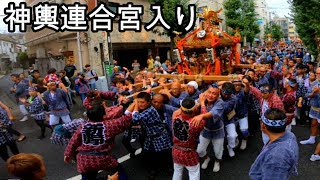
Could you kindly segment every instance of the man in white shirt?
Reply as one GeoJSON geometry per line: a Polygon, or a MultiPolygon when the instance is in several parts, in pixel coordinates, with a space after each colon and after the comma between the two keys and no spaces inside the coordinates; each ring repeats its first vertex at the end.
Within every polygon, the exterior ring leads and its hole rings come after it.
{"type": "Polygon", "coordinates": [[[93,70],[92,70],[90,65],[88,63],[86,66],[85,64],[86,71],[87,69],[86,76],[87,81],[88,79],[88,83],[89,85],[91,90],[95,90],[96,88],[96,81],[98,80],[98,76],[96,72],[93,70]]]}

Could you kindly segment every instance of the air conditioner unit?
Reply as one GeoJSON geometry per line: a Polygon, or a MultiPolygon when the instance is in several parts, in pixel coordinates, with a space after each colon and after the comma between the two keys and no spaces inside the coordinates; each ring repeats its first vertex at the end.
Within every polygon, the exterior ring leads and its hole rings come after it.
{"type": "Polygon", "coordinates": [[[181,58],[180,53],[178,49],[174,49],[173,52],[173,62],[181,62],[181,58]]]}
{"type": "Polygon", "coordinates": [[[212,61],[213,64],[215,62],[214,57],[214,49],[212,48],[206,48],[208,59],[212,61]]]}

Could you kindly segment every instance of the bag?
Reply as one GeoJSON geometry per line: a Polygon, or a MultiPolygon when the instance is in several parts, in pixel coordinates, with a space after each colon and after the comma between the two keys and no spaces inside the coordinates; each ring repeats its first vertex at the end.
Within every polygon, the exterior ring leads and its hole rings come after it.
{"type": "Polygon", "coordinates": [[[92,69],[91,71],[91,75],[94,76],[95,80],[98,81],[98,77],[96,73],[96,75],[94,75],[92,69]]]}

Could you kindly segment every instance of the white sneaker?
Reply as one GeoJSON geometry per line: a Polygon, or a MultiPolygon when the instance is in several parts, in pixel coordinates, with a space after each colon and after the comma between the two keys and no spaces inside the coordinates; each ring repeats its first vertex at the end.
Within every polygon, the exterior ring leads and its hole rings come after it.
{"type": "Polygon", "coordinates": [[[305,145],[311,144],[315,144],[315,140],[308,139],[306,140],[300,141],[300,144],[305,145]]]}
{"type": "Polygon", "coordinates": [[[316,154],[312,154],[310,158],[311,161],[316,161],[320,160],[320,156],[316,154]]]}
{"type": "Polygon", "coordinates": [[[235,152],[234,152],[233,148],[229,147],[229,145],[227,145],[228,152],[230,157],[234,157],[235,156],[235,152]]]}
{"type": "Polygon", "coordinates": [[[204,161],[201,166],[202,169],[207,169],[208,165],[210,161],[210,157],[207,157],[204,161]]]}
{"type": "Polygon", "coordinates": [[[134,138],[133,139],[132,138],[130,142],[133,143],[137,140],[134,138]]]}
{"type": "Polygon", "coordinates": [[[29,117],[25,116],[19,121],[22,122],[27,121],[29,119],[27,118],[29,117]]]}
{"type": "Polygon", "coordinates": [[[219,172],[220,170],[220,163],[217,161],[215,161],[213,169],[213,172],[219,172]]]}
{"type": "Polygon", "coordinates": [[[243,150],[245,150],[247,146],[247,140],[245,140],[243,139],[241,143],[240,149],[243,150]]]}
{"type": "Polygon", "coordinates": [[[295,118],[293,118],[291,124],[292,125],[296,125],[296,122],[295,118]]]}

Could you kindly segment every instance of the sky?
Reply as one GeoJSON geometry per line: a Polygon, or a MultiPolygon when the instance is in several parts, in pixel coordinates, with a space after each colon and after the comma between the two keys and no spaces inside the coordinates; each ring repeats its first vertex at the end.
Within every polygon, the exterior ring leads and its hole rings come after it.
{"type": "MultiPolygon", "coordinates": [[[[279,17],[283,17],[287,16],[288,18],[290,11],[290,6],[288,2],[286,1],[288,0],[266,0],[269,8],[270,13],[271,12],[275,12],[279,17]]],[[[272,16],[273,18],[273,15],[272,16]]]]}
{"type": "MultiPolygon", "coordinates": [[[[289,16],[290,10],[289,8],[290,6],[287,1],[288,0],[266,0],[268,5],[269,9],[270,12],[274,12],[276,14],[280,17],[282,17],[289,16]]],[[[18,3],[25,1],[23,0],[0,0],[0,33],[8,31],[7,30],[7,25],[3,22],[4,14],[4,8],[7,7],[9,2],[13,2],[18,3]]],[[[272,17],[274,16],[273,14],[272,17]]]]}
{"type": "Polygon", "coordinates": [[[3,22],[3,18],[5,17],[4,12],[4,8],[8,7],[8,3],[10,2],[14,2],[18,4],[18,3],[23,2],[25,1],[23,0],[0,0],[0,33],[6,32],[8,28],[7,29],[7,25],[3,22]]]}

